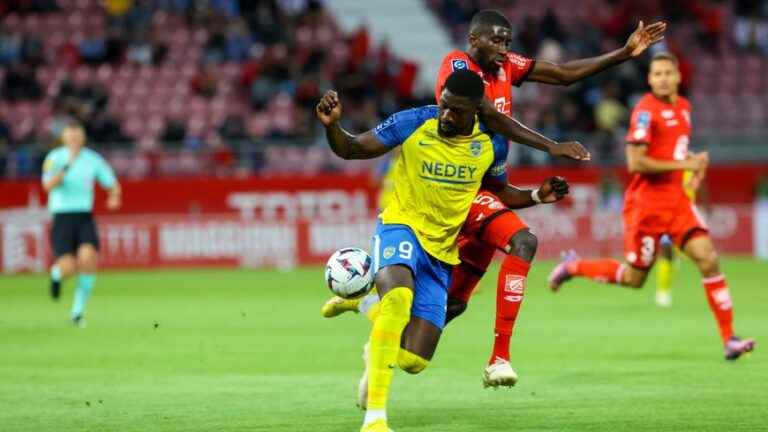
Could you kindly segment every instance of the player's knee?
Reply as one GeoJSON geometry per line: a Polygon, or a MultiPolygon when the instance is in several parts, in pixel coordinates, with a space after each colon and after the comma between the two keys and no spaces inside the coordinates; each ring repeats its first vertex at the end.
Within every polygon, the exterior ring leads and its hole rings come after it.
{"type": "Polygon", "coordinates": [[[707,276],[719,273],[719,260],[717,252],[714,249],[707,252],[695,260],[697,266],[702,274],[707,276]]]}
{"type": "Polygon", "coordinates": [[[465,311],[467,307],[467,303],[459,299],[453,297],[449,297],[447,302],[446,319],[446,324],[452,320],[460,315],[465,311]]]}
{"type": "Polygon", "coordinates": [[[514,235],[510,242],[510,253],[523,259],[529,262],[533,260],[538,246],[538,241],[536,236],[527,229],[521,231],[514,235]]]}
{"type": "Polygon", "coordinates": [[[63,278],[66,278],[73,275],[77,270],[77,262],[74,257],[70,256],[65,256],[57,259],[57,264],[63,278]]]}
{"type": "Polygon", "coordinates": [[[398,353],[398,367],[409,374],[417,374],[423,371],[429,365],[429,361],[423,358],[422,357],[404,349],[400,349],[398,353]]]}
{"type": "Polygon", "coordinates": [[[621,281],[624,286],[637,289],[642,288],[645,282],[647,275],[647,271],[637,269],[632,267],[628,267],[623,274],[623,280],[621,281]]]}
{"type": "Polygon", "coordinates": [[[82,245],[78,251],[77,256],[77,263],[78,271],[83,272],[91,273],[95,272],[97,268],[98,258],[98,252],[93,246],[89,245],[82,245]]]}
{"type": "Polygon", "coordinates": [[[413,298],[413,294],[412,290],[406,287],[398,287],[391,290],[381,297],[379,317],[384,316],[388,316],[403,321],[403,326],[409,320],[411,307],[413,298]]]}

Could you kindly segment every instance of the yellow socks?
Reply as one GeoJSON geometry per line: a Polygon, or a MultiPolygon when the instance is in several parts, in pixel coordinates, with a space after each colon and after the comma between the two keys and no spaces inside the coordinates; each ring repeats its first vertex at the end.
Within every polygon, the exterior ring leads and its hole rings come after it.
{"type": "Polygon", "coordinates": [[[398,353],[397,364],[404,371],[411,374],[417,374],[424,370],[428,365],[429,361],[416,354],[401,348],[398,353]]]}
{"type": "Polygon", "coordinates": [[[364,314],[373,324],[380,313],[381,307],[381,303],[377,292],[375,288],[359,301],[358,310],[364,314]]]}
{"type": "Polygon", "coordinates": [[[663,257],[659,257],[657,265],[658,267],[656,288],[658,292],[662,292],[669,293],[674,272],[674,266],[671,260],[663,257]]]}
{"type": "Polygon", "coordinates": [[[672,303],[671,286],[675,270],[675,263],[665,257],[660,257],[657,264],[656,287],[655,300],[657,305],[664,307],[670,307],[672,303]]]}
{"type": "Polygon", "coordinates": [[[393,372],[393,368],[397,366],[401,335],[410,318],[410,311],[413,298],[413,293],[411,289],[406,287],[396,287],[384,295],[378,305],[379,311],[370,334],[369,380],[368,385],[367,410],[385,410],[393,372]]]}

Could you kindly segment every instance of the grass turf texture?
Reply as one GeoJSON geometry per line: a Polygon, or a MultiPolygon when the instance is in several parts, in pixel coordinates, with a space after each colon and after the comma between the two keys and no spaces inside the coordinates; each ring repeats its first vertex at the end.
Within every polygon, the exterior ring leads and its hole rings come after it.
{"type": "MultiPolygon", "coordinates": [[[[100,275],[90,307],[88,329],[73,328],[66,319],[74,282],[67,282],[61,303],[53,303],[47,296],[47,279],[42,276],[0,276],[0,431],[219,431],[357,431],[362,417],[354,407],[357,380],[362,369],[361,347],[370,325],[361,315],[348,314],[332,320],[319,317],[319,305],[328,297],[319,268],[281,272],[266,271],[172,271],[105,273],[100,275]]],[[[495,273],[486,279],[468,311],[448,328],[432,365],[419,377],[396,372],[390,406],[390,426],[398,432],[515,430],[520,431],[667,431],[751,431],[766,430],[768,350],[759,344],[755,354],[734,363],[726,363],[699,280],[690,264],[684,262],[675,281],[673,309],[659,309],[652,304],[653,278],[642,292],[582,281],[569,283],[555,296],[546,289],[545,280],[551,261],[534,266],[513,343],[513,364],[522,379],[513,390],[482,389],[480,376],[491,347],[495,273]]],[[[737,331],[768,344],[766,317],[768,265],[754,260],[733,258],[724,260],[735,303],[737,331]]]]}

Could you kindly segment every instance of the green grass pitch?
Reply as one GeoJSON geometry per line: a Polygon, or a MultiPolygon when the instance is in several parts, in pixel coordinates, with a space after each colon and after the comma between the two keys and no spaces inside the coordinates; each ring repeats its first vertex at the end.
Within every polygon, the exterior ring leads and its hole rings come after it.
{"type": "MultiPolygon", "coordinates": [[[[358,431],[362,415],[354,408],[357,380],[363,367],[359,355],[370,324],[360,315],[348,314],[332,320],[319,317],[319,307],[328,296],[319,267],[288,272],[211,270],[103,273],[99,278],[84,329],[72,328],[66,318],[73,286],[69,281],[60,304],[47,298],[47,279],[42,276],[0,276],[0,431],[358,431]]],[[[682,263],[675,282],[673,308],[665,310],[653,306],[653,278],[644,290],[636,291],[582,281],[568,284],[556,295],[547,291],[544,280],[553,262],[534,265],[513,344],[513,364],[521,378],[517,387],[507,390],[482,389],[480,374],[491,348],[495,277],[488,277],[465,315],[449,326],[430,368],[416,377],[396,371],[389,411],[390,426],[398,432],[455,431],[768,431],[768,348],[759,344],[768,342],[768,263],[742,258],[728,258],[723,263],[734,296],[736,331],[759,340],[755,353],[734,363],[726,363],[698,276],[689,263],[682,263]]]]}

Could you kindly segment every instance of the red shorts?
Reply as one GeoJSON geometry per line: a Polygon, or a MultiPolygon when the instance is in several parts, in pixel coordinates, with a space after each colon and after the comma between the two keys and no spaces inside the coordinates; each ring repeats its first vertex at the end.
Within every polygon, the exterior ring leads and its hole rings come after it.
{"type": "Polygon", "coordinates": [[[634,267],[642,269],[649,269],[653,264],[657,254],[659,242],[662,235],[667,234],[675,245],[682,248],[687,241],[695,237],[708,233],[707,225],[701,217],[694,203],[687,199],[680,199],[677,206],[661,209],[644,206],[629,199],[625,203],[623,215],[624,223],[624,247],[626,260],[634,267]]]}
{"type": "Polygon", "coordinates": [[[459,253],[461,261],[469,264],[484,272],[488,267],[494,255],[497,250],[505,251],[512,237],[520,231],[529,227],[512,211],[505,206],[494,194],[488,191],[481,190],[473,202],[468,215],[457,240],[459,247],[459,253]]]}

